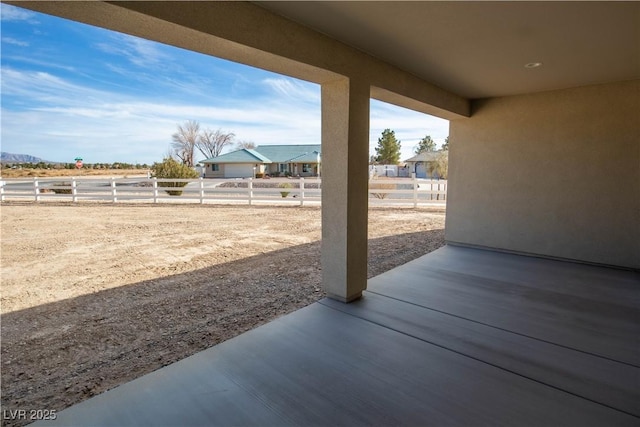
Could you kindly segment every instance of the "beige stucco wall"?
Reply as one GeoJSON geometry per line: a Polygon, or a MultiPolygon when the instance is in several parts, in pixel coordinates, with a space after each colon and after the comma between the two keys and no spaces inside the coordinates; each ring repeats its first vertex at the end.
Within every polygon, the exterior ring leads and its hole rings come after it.
{"type": "Polygon", "coordinates": [[[473,101],[472,118],[451,121],[450,137],[451,141],[446,238],[450,242],[640,269],[640,80],[519,96],[473,101]]]}
{"type": "MultiPolygon", "coordinates": [[[[205,173],[205,178],[236,178],[236,176],[227,176],[227,165],[223,163],[218,163],[219,169],[218,171],[211,171],[211,164],[206,164],[205,173]]],[[[256,173],[264,173],[267,167],[263,164],[255,164],[245,163],[243,164],[239,164],[251,168],[254,166],[256,167],[256,173]]]]}
{"type": "Polygon", "coordinates": [[[205,167],[205,173],[204,177],[207,178],[223,178],[224,176],[224,165],[222,164],[219,165],[219,170],[217,171],[213,171],[212,168],[212,164],[206,164],[205,167]]]}

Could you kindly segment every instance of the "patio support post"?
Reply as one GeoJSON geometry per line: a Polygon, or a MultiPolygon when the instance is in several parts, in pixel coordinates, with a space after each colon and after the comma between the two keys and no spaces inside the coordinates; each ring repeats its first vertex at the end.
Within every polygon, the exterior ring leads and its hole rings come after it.
{"type": "Polygon", "coordinates": [[[346,78],[322,84],[322,143],[323,165],[322,202],[322,279],[324,288],[329,297],[344,302],[349,302],[359,298],[366,288],[367,280],[368,164],[370,87],[368,83],[346,78]]]}

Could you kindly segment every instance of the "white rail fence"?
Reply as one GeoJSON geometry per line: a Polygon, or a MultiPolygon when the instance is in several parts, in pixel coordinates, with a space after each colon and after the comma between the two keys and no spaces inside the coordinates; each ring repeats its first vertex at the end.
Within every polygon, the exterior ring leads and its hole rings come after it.
{"type": "MultiPolygon", "coordinates": [[[[13,178],[0,180],[0,201],[29,200],[38,202],[51,200],[76,202],[85,201],[110,202],[183,203],[245,203],[251,205],[255,203],[295,205],[321,204],[321,180],[306,178],[279,180],[248,179],[223,181],[203,179],[109,178],[96,178],[56,177],[58,178],[13,178]],[[178,183],[184,184],[184,187],[174,187],[178,183]],[[180,192],[172,195],[167,192],[180,192]],[[282,187],[286,183],[289,187],[282,187]]],[[[369,202],[370,206],[391,205],[409,205],[416,206],[435,205],[444,206],[446,202],[446,180],[393,179],[374,179],[369,182],[369,202]]]]}

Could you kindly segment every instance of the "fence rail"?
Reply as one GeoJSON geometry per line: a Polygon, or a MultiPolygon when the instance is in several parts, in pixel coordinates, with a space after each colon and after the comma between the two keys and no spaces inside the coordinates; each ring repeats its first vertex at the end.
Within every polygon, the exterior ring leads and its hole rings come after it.
{"type": "MultiPolygon", "coordinates": [[[[250,205],[256,203],[273,204],[300,205],[321,203],[321,180],[313,178],[305,178],[281,180],[246,179],[225,181],[204,179],[110,178],[79,178],[73,177],[37,178],[13,178],[0,180],[0,201],[23,200],[30,200],[38,202],[54,200],[75,202],[84,201],[111,202],[184,203],[246,203],[250,205]],[[284,182],[290,187],[281,187],[284,182]]],[[[446,201],[446,181],[393,178],[395,179],[374,179],[369,182],[369,202],[371,206],[390,205],[444,205],[446,201]]]]}

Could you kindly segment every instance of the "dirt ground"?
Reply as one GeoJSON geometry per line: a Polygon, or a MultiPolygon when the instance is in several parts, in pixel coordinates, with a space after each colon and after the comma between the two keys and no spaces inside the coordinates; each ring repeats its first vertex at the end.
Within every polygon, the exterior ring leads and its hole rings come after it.
{"type": "Polygon", "coordinates": [[[0,172],[0,176],[4,178],[10,178],[39,177],[43,178],[52,177],[63,177],[67,176],[82,177],[96,176],[109,177],[136,177],[141,176],[146,177],[149,169],[89,169],[85,168],[81,169],[13,169],[3,168],[0,172]]]}
{"type": "MultiPolygon", "coordinates": [[[[3,203],[1,210],[1,342],[2,410],[59,410],[186,357],[322,298],[320,256],[320,209],[315,207],[287,207],[195,205],[128,205],[3,203]]],[[[444,243],[444,211],[380,208],[369,210],[369,277],[374,276],[436,249],[444,243]]],[[[27,422],[3,419],[3,425],[21,425],[27,422]]]]}

